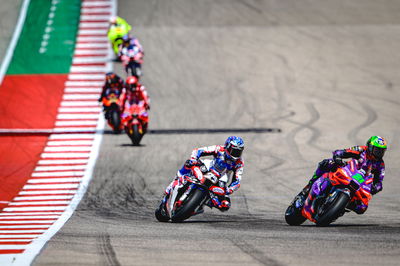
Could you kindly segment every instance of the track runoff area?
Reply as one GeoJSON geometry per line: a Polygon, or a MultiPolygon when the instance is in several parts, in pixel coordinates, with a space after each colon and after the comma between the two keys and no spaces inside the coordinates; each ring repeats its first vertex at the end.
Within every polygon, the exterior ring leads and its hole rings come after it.
{"type": "Polygon", "coordinates": [[[6,73],[0,73],[2,82],[0,89],[0,113],[3,117],[0,121],[0,181],[2,185],[0,191],[0,265],[29,265],[45,244],[69,219],[85,192],[91,177],[101,140],[104,124],[98,99],[104,80],[105,73],[111,70],[110,57],[111,53],[106,35],[109,17],[115,14],[115,0],[37,0],[31,1],[25,0],[22,6],[19,20],[14,37],[2,66],[6,73]]]}

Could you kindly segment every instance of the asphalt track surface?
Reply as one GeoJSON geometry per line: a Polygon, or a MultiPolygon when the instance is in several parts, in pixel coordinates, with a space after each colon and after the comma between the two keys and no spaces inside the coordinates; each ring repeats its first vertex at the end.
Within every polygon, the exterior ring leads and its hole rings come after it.
{"type": "MultiPolygon", "coordinates": [[[[356,0],[319,1],[315,0],[252,0],[243,1],[213,0],[137,1],[119,0],[118,14],[128,20],[146,50],[143,83],[148,87],[152,102],[150,116],[151,132],[144,137],[140,147],[132,147],[126,135],[105,134],[93,178],[87,193],[73,217],[46,246],[33,265],[325,265],[398,265],[400,260],[400,202],[399,195],[400,79],[398,72],[400,65],[400,3],[396,1],[356,0]],[[318,161],[330,155],[331,150],[364,143],[369,136],[375,134],[386,136],[390,149],[386,155],[387,172],[383,191],[372,200],[369,210],[363,215],[347,214],[329,228],[318,228],[308,222],[296,228],[285,224],[283,211],[312,174],[318,161]],[[163,190],[194,147],[223,143],[226,137],[234,134],[242,136],[247,144],[244,155],[246,165],[241,189],[232,196],[233,207],[226,213],[208,209],[205,213],[180,224],[158,223],[152,215],[163,190]]],[[[122,74],[121,66],[115,63],[115,69],[122,74]]]]}
{"type": "Polygon", "coordinates": [[[0,62],[2,62],[6,53],[8,47],[17,23],[17,22],[22,1],[20,0],[2,0],[0,8],[0,62]]]}

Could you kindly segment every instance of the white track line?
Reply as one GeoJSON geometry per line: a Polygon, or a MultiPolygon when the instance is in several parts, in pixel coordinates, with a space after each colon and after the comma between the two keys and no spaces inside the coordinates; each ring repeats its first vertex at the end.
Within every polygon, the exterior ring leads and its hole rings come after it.
{"type": "Polygon", "coordinates": [[[92,1],[88,2],[84,1],[83,3],[82,1],[82,7],[93,7],[107,5],[105,6],[110,5],[111,5],[111,0],[110,2],[98,1],[92,1]]]}
{"type": "Polygon", "coordinates": [[[62,103],[61,101],[61,106],[64,107],[78,107],[76,106],[87,107],[94,106],[99,107],[99,103],[95,101],[89,101],[91,102],[83,101],[63,101],[62,103]]]}
{"type": "Polygon", "coordinates": [[[64,211],[66,208],[66,206],[44,206],[42,207],[7,207],[4,209],[2,210],[7,211],[42,211],[47,210],[45,211],[53,210],[57,210],[64,211]]]}
{"type": "Polygon", "coordinates": [[[22,188],[26,190],[29,189],[62,189],[69,188],[67,189],[78,188],[79,186],[79,184],[48,184],[44,185],[26,185],[22,188]]]}
{"type": "Polygon", "coordinates": [[[79,49],[82,48],[104,48],[104,44],[102,43],[79,43],[75,46],[79,49]]]}
{"type": "Polygon", "coordinates": [[[82,57],[74,57],[73,60],[73,64],[81,64],[98,63],[105,63],[110,59],[108,59],[104,57],[95,58],[95,57],[86,58],[82,57]]]}
{"type": "Polygon", "coordinates": [[[82,22],[84,23],[80,23],[80,28],[90,27],[91,28],[108,28],[109,25],[108,22],[82,22]]]}
{"type": "Polygon", "coordinates": [[[90,151],[91,149],[91,147],[89,146],[74,146],[68,145],[70,146],[51,146],[45,147],[44,151],[47,152],[71,152],[86,151],[90,151]]]}
{"type": "Polygon", "coordinates": [[[68,200],[62,200],[58,201],[36,201],[38,202],[32,201],[25,201],[13,202],[9,204],[9,206],[13,206],[24,205],[24,206],[31,205],[59,205],[64,204],[62,205],[67,205],[71,202],[68,200]]]}
{"type": "Polygon", "coordinates": [[[30,242],[34,239],[32,238],[24,238],[14,239],[16,238],[8,239],[1,239],[0,237],[0,243],[5,242],[11,242],[9,241],[16,242],[30,242]]]}
{"type": "MultiPolygon", "coordinates": [[[[108,8],[94,8],[92,7],[90,8],[85,7],[81,9],[81,12],[84,13],[88,12],[97,13],[95,12],[100,13],[105,12],[110,13],[110,9],[108,8]]],[[[108,26],[108,24],[105,25],[108,26]]],[[[102,26],[97,26],[100,27],[102,26]]]]}
{"type": "Polygon", "coordinates": [[[109,15],[83,15],[80,17],[80,21],[95,20],[97,20],[102,21],[100,20],[108,21],[110,17],[109,15]]]}
{"type": "Polygon", "coordinates": [[[102,81],[66,81],[65,86],[96,86],[101,88],[102,87],[104,82],[102,81]]]}
{"type": "MultiPolygon", "coordinates": [[[[31,179],[26,182],[29,184],[46,183],[65,183],[78,182],[82,181],[82,177],[77,177],[63,178],[58,177],[54,178],[47,178],[31,179]]],[[[12,204],[11,202],[10,204],[12,204]]]]}
{"type": "Polygon", "coordinates": [[[0,235],[5,233],[10,234],[5,237],[0,237],[0,250],[24,250],[23,254],[0,255],[0,265],[29,265],[46,243],[65,223],[69,219],[85,193],[92,175],[102,136],[103,131],[105,122],[102,113],[101,104],[97,102],[104,81],[104,73],[111,70],[112,52],[106,38],[107,28],[107,22],[111,14],[116,14],[115,1],[83,1],[78,31],[81,36],[77,36],[76,48],[68,79],[65,83],[64,95],[59,108],[56,124],[51,135],[32,176],[14,199],[0,214],[0,231],[0,235]],[[108,9],[103,6],[113,6],[109,15],[103,15],[108,9]],[[50,220],[42,220],[51,216],[50,220]],[[69,135],[63,132],[75,133],[69,135]],[[88,22],[92,20],[102,22],[88,22]],[[83,132],[93,132],[92,134],[83,132]]]}
{"type": "MultiPolygon", "coordinates": [[[[80,29],[78,32],[79,35],[102,35],[106,36],[107,32],[107,30],[98,30],[84,29],[80,29]]],[[[79,40],[78,41],[79,43],[79,40]]]]}
{"type": "Polygon", "coordinates": [[[41,156],[41,158],[69,158],[73,159],[78,158],[85,158],[89,157],[89,154],[87,153],[42,153],[41,156]]]}
{"type": "Polygon", "coordinates": [[[62,139],[66,139],[70,140],[75,139],[93,139],[96,137],[92,134],[53,134],[49,136],[50,141],[51,140],[62,139]]]}
{"type": "Polygon", "coordinates": [[[107,55],[106,57],[107,51],[107,49],[96,49],[90,50],[80,49],[82,50],[77,50],[75,53],[75,55],[90,55],[94,56],[97,55],[96,57],[100,58],[104,60],[108,60],[107,55]]]}
{"type": "Polygon", "coordinates": [[[71,151],[75,152],[82,151],[90,151],[91,149],[91,147],[89,146],[80,146],[76,147],[72,146],[66,146],[62,147],[56,146],[53,146],[49,147],[45,147],[44,151],[47,152],[64,152],[71,151]]]}
{"type": "Polygon", "coordinates": [[[97,125],[97,120],[89,121],[83,120],[76,120],[72,121],[56,121],[56,126],[88,126],[93,125],[93,126],[97,125]]]}
{"type": "Polygon", "coordinates": [[[15,48],[25,21],[27,11],[30,1],[31,0],[24,0],[22,4],[20,12],[16,26],[11,40],[4,58],[1,65],[0,70],[0,86],[3,80],[3,79],[13,55],[14,51],[15,48]]]}
{"type": "Polygon", "coordinates": [[[83,176],[84,172],[85,171],[59,171],[57,172],[34,172],[32,173],[32,177],[52,177],[73,176],[83,176]]]}
{"type": "Polygon", "coordinates": [[[23,249],[28,245],[0,245],[0,250],[16,250],[23,249]]]}
{"type": "Polygon", "coordinates": [[[67,165],[72,164],[70,165],[83,164],[87,164],[88,162],[88,160],[80,159],[75,159],[71,160],[40,160],[38,163],[38,165],[67,165]]]}
{"type": "Polygon", "coordinates": [[[67,145],[71,146],[82,145],[92,145],[93,142],[90,140],[56,140],[54,141],[49,141],[47,144],[47,146],[63,146],[67,145]]]}
{"type": "Polygon", "coordinates": [[[56,118],[61,120],[64,119],[98,119],[99,115],[97,114],[58,114],[56,118]]]}
{"type": "Polygon", "coordinates": [[[68,76],[69,80],[87,80],[102,81],[104,78],[104,74],[77,74],[73,73],[75,74],[71,74],[68,76]]]}
{"type": "MultiPolygon", "coordinates": [[[[106,70],[106,68],[105,67],[97,66],[72,66],[70,69],[71,72],[105,72],[106,70]]],[[[101,79],[104,79],[104,74],[102,74],[101,77],[101,79]]]]}
{"type": "Polygon", "coordinates": [[[33,196],[17,197],[12,200],[16,201],[31,200],[39,200],[56,199],[71,199],[74,197],[71,195],[66,195],[62,196],[58,195],[54,195],[50,196],[33,196]]]}
{"type": "Polygon", "coordinates": [[[97,100],[99,98],[99,94],[64,94],[63,99],[66,100],[97,100]]]}
{"type": "Polygon", "coordinates": [[[43,171],[48,171],[65,170],[84,170],[86,169],[86,165],[72,165],[68,166],[37,166],[34,171],[36,172],[43,171]]]}
{"type": "Polygon", "coordinates": [[[39,190],[41,191],[35,190],[23,190],[18,194],[19,196],[24,195],[36,195],[51,194],[55,195],[70,194],[74,194],[78,191],[74,190],[39,190]]]}
{"type": "MultiPolygon", "coordinates": [[[[67,93],[98,93],[98,96],[100,96],[100,92],[103,90],[100,88],[66,88],[65,91],[67,93]]],[[[93,111],[98,112],[98,111],[100,108],[100,107],[97,109],[92,109],[93,111]]],[[[65,109],[59,109],[59,113],[60,111],[65,109]]],[[[84,111],[84,109],[82,109],[78,111],[84,111]]]]}
{"type": "Polygon", "coordinates": [[[94,127],[77,127],[75,128],[71,127],[67,127],[63,128],[59,127],[54,129],[54,132],[62,132],[60,133],[68,132],[72,133],[83,132],[81,133],[88,132],[95,132],[96,130],[96,128],[94,127]]]}

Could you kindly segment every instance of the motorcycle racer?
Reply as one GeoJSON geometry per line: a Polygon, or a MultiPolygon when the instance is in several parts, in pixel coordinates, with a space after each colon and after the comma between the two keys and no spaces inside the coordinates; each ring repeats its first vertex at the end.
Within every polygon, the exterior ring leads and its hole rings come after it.
{"type": "Polygon", "coordinates": [[[225,195],[221,196],[214,196],[208,206],[217,208],[221,211],[227,211],[230,207],[231,204],[229,195],[239,189],[244,167],[244,163],[242,157],[242,153],[244,149],[244,142],[242,138],[235,136],[229,136],[226,140],[224,145],[216,145],[199,148],[193,150],[191,156],[177,173],[175,178],[166,189],[163,201],[164,204],[167,200],[172,188],[185,182],[185,179],[189,176],[196,176],[196,173],[193,168],[200,165],[198,159],[204,156],[214,156],[214,164],[210,170],[215,176],[220,177],[225,174],[232,173],[232,178],[230,184],[221,184],[219,185],[225,189],[225,195]]]}
{"type": "MultiPolygon", "coordinates": [[[[144,85],[140,84],[137,77],[133,76],[131,76],[126,79],[125,87],[126,85],[126,93],[122,95],[123,108],[123,112],[121,118],[123,119],[131,115],[130,111],[129,111],[131,106],[135,104],[138,105],[142,105],[145,107],[146,111],[149,110],[150,108],[150,98],[144,85]]],[[[144,131],[148,130],[147,129],[147,125],[148,124],[144,125],[144,131]]],[[[143,115],[147,116],[147,112],[145,112],[143,115]]]]}
{"type": "MultiPolygon", "coordinates": [[[[372,136],[367,141],[365,146],[355,146],[350,148],[334,150],[332,159],[325,159],[320,162],[314,174],[302,191],[299,195],[302,199],[303,204],[308,195],[314,182],[325,173],[331,171],[335,171],[339,167],[345,165],[344,159],[352,158],[353,159],[358,159],[361,171],[367,176],[371,174],[373,175],[373,180],[371,190],[371,194],[374,195],[383,189],[382,183],[385,175],[385,165],[383,158],[385,152],[387,148],[387,143],[385,139],[379,136],[372,136]]],[[[353,202],[355,203],[347,207],[347,208],[352,210],[358,214],[362,214],[367,210],[368,206],[360,202],[353,202]]]]}
{"type": "Polygon", "coordinates": [[[120,39],[124,36],[127,35],[132,28],[126,21],[126,20],[122,18],[117,16],[114,16],[110,18],[109,23],[109,28],[107,34],[108,38],[111,42],[112,48],[115,54],[118,54],[118,44],[117,39],[121,40],[120,39]]]}
{"type": "Polygon", "coordinates": [[[138,48],[140,53],[144,53],[143,46],[142,46],[137,38],[133,36],[133,37],[128,34],[127,34],[122,37],[122,39],[123,41],[119,48],[119,56],[123,55],[122,54],[122,50],[124,47],[135,46],[138,48]]]}
{"type": "Polygon", "coordinates": [[[98,100],[100,102],[102,101],[103,97],[105,97],[111,93],[114,93],[118,95],[122,95],[123,91],[124,86],[125,87],[123,79],[121,78],[116,74],[112,72],[108,72],[107,74],[106,72],[105,82],[102,89],[101,95],[98,100]]]}
{"type": "Polygon", "coordinates": [[[150,97],[149,97],[145,86],[140,83],[139,84],[138,78],[134,76],[131,76],[126,79],[125,87],[126,85],[126,94],[124,94],[123,99],[124,106],[129,106],[133,104],[143,104],[147,110],[151,109],[150,108],[150,97]]]}

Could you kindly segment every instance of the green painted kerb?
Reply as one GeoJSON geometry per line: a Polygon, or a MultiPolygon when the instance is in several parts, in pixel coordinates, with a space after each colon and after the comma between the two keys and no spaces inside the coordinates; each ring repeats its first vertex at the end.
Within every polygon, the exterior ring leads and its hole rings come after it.
{"type": "Polygon", "coordinates": [[[72,60],[79,21],[81,0],[31,0],[27,12],[27,16],[19,39],[12,58],[7,74],[59,74],[68,73],[72,60]]]}

